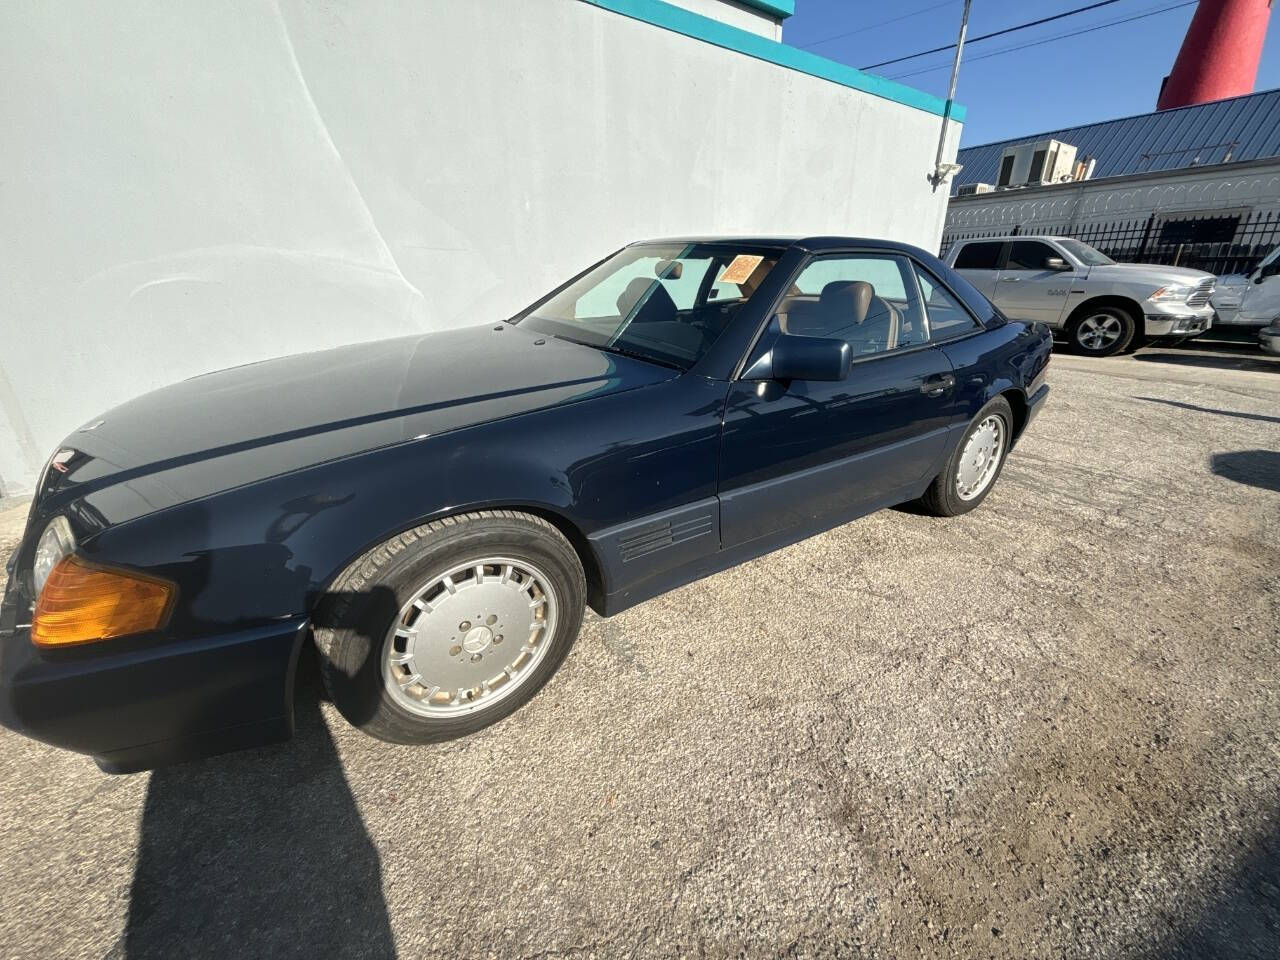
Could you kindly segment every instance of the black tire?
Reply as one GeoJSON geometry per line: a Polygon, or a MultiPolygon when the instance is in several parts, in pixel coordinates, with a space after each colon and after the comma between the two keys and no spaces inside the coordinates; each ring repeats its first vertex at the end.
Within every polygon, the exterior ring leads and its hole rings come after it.
{"type": "Polygon", "coordinates": [[[1003,397],[996,397],[986,404],[973,419],[950,455],[945,466],[919,501],[924,510],[938,517],[953,517],[969,512],[981,504],[995,486],[1003,469],[1013,437],[1012,433],[1013,419],[1011,407],[1003,397]],[[963,453],[970,438],[984,421],[991,416],[998,416],[1003,422],[1003,445],[993,474],[984,487],[977,495],[967,500],[961,497],[958,485],[958,477],[963,453]]]}
{"type": "Polygon", "coordinates": [[[1125,351],[1135,339],[1138,332],[1137,321],[1129,311],[1121,307],[1109,305],[1085,305],[1077,310],[1067,327],[1067,338],[1072,351],[1080,355],[1096,357],[1108,357],[1125,351]],[[1107,324],[1109,320],[1119,325],[1119,337],[1104,343],[1092,336],[1100,324],[1107,324]],[[1101,343],[1096,348],[1090,343],[1101,343]]]}
{"type": "Polygon", "coordinates": [[[538,517],[512,511],[502,510],[463,514],[420,526],[390,539],[355,561],[338,577],[316,611],[313,633],[325,685],[337,709],[355,726],[374,737],[394,743],[417,744],[447,740],[470,734],[501,720],[532,698],[563,662],[579,632],[585,605],[586,587],[581,561],[571,545],[553,525],[538,517]],[[393,624],[420,589],[458,564],[493,555],[531,563],[544,572],[556,592],[558,613],[546,650],[526,678],[506,696],[458,717],[429,717],[412,712],[393,700],[383,680],[383,663],[393,624]]]}

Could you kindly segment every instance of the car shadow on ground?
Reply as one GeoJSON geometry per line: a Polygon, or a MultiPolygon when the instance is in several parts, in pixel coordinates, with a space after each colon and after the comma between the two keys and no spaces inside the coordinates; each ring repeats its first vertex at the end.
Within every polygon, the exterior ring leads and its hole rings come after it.
{"type": "Polygon", "coordinates": [[[1239,483],[1277,492],[1280,492],[1280,452],[1261,450],[1248,450],[1226,453],[1214,454],[1211,459],[1210,467],[1214,474],[1239,483]]]}
{"type": "Polygon", "coordinates": [[[1193,411],[1241,419],[1263,422],[1280,423],[1280,417],[1206,407],[1188,403],[1160,398],[1145,396],[1139,396],[1134,399],[1155,403],[1158,403],[1193,411]]]}
{"type": "Polygon", "coordinates": [[[1209,902],[1190,925],[1153,955],[1161,960],[1247,960],[1258,960],[1280,956],[1280,823],[1273,817],[1222,887],[1223,892],[1209,902]]]}
{"type": "Polygon", "coordinates": [[[309,648],[299,665],[295,707],[297,734],[286,744],[160,769],[150,776],[125,934],[112,957],[394,957],[395,949],[383,894],[379,856],[361,818],[322,715],[318,667],[309,648]]]}
{"type": "Polygon", "coordinates": [[[1167,346],[1153,345],[1141,347],[1131,355],[1132,360],[1149,363],[1159,363],[1189,367],[1225,369],[1238,371],[1272,373],[1280,374],[1280,358],[1271,357],[1263,352],[1257,343],[1209,342],[1197,340],[1177,346],[1167,346]]]}

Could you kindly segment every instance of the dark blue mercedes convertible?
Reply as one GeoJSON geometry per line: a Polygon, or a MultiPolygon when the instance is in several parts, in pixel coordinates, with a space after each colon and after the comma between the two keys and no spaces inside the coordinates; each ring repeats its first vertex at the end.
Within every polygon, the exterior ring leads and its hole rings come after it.
{"type": "Polygon", "coordinates": [[[0,721],[29,736],[92,755],[105,771],[125,772],[284,738],[291,734],[294,673],[305,644],[314,642],[331,699],[350,722],[385,741],[420,743],[458,737],[496,722],[530,699],[567,657],[587,605],[606,617],[662,592],[880,508],[913,500],[935,515],[956,516],[981,504],[996,482],[1006,456],[1045,400],[1049,331],[1008,320],[962,278],[919,248],[881,241],[828,237],[803,239],[678,239],[633,244],[609,256],[508,321],[285,358],[196,377],[125,404],[68,436],[39,481],[24,538],[12,559],[0,619],[0,721]]]}

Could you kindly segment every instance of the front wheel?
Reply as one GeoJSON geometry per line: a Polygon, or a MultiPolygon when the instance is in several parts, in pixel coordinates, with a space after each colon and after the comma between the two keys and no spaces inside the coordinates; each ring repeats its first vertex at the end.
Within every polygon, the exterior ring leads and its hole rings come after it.
{"type": "Polygon", "coordinates": [[[956,516],[973,510],[986,498],[1000,474],[1012,437],[1012,409],[1003,397],[997,397],[989,402],[976,416],[948,459],[947,464],[920,500],[921,505],[933,515],[946,517],[956,516]]]}
{"type": "Polygon", "coordinates": [[[579,557],[561,533],[541,518],[511,511],[487,511],[444,519],[403,533],[362,556],[338,578],[317,613],[314,634],[325,684],[337,708],[349,722],[375,737],[395,743],[422,743],[450,739],[477,731],[511,714],[541,688],[563,661],[579,631],[585,607],[585,580],[579,557]]]}
{"type": "Polygon", "coordinates": [[[1084,307],[1084,309],[1069,323],[1068,334],[1072,348],[1078,354],[1097,357],[1107,357],[1121,352],[1127,348],[1137,335],[1137,324],[1132,315],[1122,308],[1109,306],[1084,307]]]}

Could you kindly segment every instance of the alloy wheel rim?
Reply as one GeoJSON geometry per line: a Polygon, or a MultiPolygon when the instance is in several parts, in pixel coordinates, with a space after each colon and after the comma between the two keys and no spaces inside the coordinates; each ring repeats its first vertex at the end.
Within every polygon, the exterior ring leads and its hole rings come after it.
{"type": "Polygon", "coordinates": [[[548,651],[558,620],[558,597],[546,573],[527,561],[501,557],[483,557],[451,567],[416,590],[400,611],[385,638],[383,658],[384,688],[396,703],[416,715],[440,718],[473,713],[502,701],[526,683],[548,651]]]}
{"type": "Polygon", "coordinates": [[[989,487],[995,476],[1005,445],[1005,425],[1002,418],[993,414],[983,419],[969,436],[962,451],[956,478],[956,488],[958,496],[965,501],[973,500],[989,487]]]}
{"type": "Polygon", "coordinates": [[[1087,349],[1097,351],[1107,348],[1119,340],[1123,331],[1122,323],[1118,318],[1110,314],[1097,314],[1088,317],[1080,323],[1076,333],[1076,340],[1087,349]]]}

